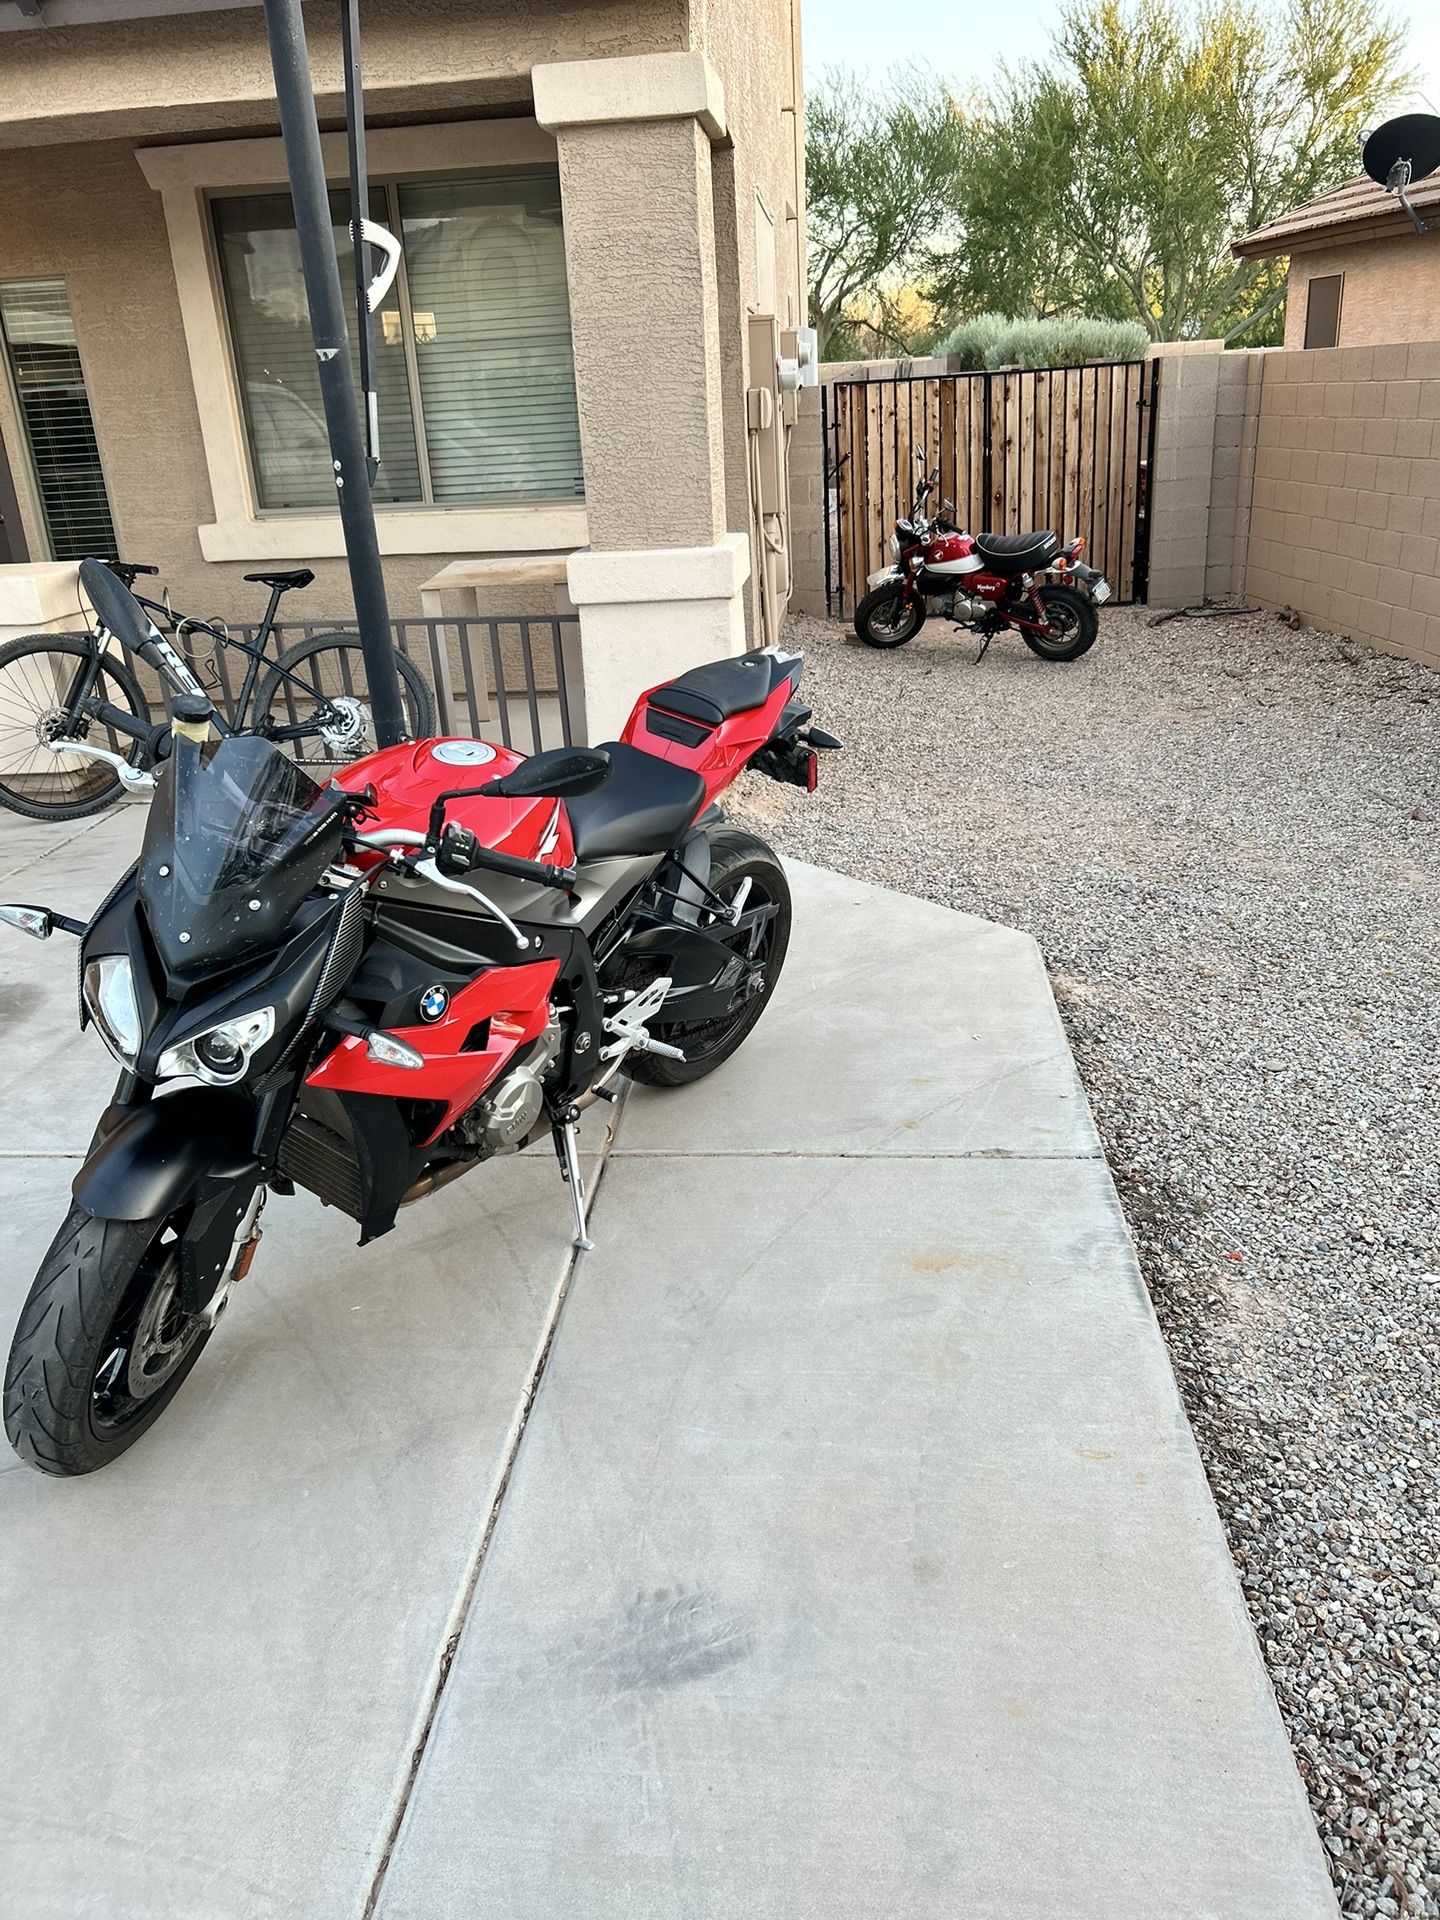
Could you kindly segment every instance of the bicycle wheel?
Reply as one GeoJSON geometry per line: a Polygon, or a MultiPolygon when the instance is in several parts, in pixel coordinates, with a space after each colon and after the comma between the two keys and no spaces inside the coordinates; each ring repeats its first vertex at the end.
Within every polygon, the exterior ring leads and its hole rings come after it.
{"type": "MultiPolygon", "coordinates": [[[[316,779],[327,779],[333,771],[375,750],[376,741],[368,678],[359,634],[340,632],[314,636],[282,654],[259,688],[251,723],[255,731],[278,730],[285,750],[316,779]],[[304,727],[303,736],[284,738],[289,728],[304,727]]],[[[408,730],[415,740],[432,736],[434,729],[434,706],[429,689],[415,664],[396,648],[395,657],[401,684],[402,705],[408,730]]]]}
{"type": "Polygon", "coordinates": [[[25,636],[0,647],[0,804],[19,814],[39,820],[68,821],[104,810],[121,795],[121,781],[112,765],[76,754],[52,752],[48,742],[64,738],[83,740],[128,758],[133,765],[144,764],[145,745],[100,721],[73,713],[87,667],[93,668],[87,696],[128,712],[148,728],[151,711],[130,669],[118,655],[108,651],[98,656],[95,643],[86,633],[25,636]]]}

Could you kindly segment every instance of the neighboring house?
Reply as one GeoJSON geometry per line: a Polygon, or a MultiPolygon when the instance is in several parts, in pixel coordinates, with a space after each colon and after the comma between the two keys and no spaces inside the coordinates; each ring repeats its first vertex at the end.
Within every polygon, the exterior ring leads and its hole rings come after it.
{"type": "Polygon", "coordinates": [[[1440,178],[1439,174],[1417,182],[1408,193],[1418,212],[1433,223],[1429,231],[1419,235],[1397,200],[1368,178],[1355,179],[1290,211],[1233,244],[1240,258],[1290,257],[1285,342],[1286,348],[1319,348],[1433,340],[1440,331],[1440,178]]]}
{"type": "MultiPolygon", "coordinates": [[[[803,145],[795,0],[368,0],[361,6],[373,210],[404,242],[404,268],[376,321],[383,462],[374,498],[393,614],[418,615],[422,582],[459,557],[570,555],[569,590],[578,608],[592,731],[613,721],[618,695],[759,632],[751,549],[766,552],[772,616],[787,576],[781,513],[755,535],[749,475],[767,470],[749,423],[783,448],[787,406],[747,405],[747,388],[776,386],[783,332],[804,321],[803,145]]],[[[67,559],[106,550],[159,565],[178,605],[235,619],[256,617],[259,599],[242,574],[282,562],[316,567],[303,617],[344,613],[350,602],[259,0],[0,0],[0,543],[0,561],[67,559]]],[[[311,55],[343,259],[349,244],[337,8],[310,8],[311,55]]]]}

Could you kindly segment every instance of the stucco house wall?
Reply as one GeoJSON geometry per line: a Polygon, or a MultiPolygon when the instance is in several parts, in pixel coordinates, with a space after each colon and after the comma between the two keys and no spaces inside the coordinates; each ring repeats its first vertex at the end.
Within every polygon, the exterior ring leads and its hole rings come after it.
{"type": "MultiPolygon", "coordinates": [[[[652,549],[677,555],[728,540],[731,613],[696,628],[737,644],[734,611],[750,593],[746,418],[747,312],[771,303],[782,326],[803,321],[803,171],[797,0],[539,0],[479,7],[471,0],[365,0],[366,105],[374,149],[401,142],[410,159],[434,130],[420,172],[461,171],[451,146],[474,150],[508,125],[555,156],[561,177],[586,504],[536,509],[472,510],[442,516],[382,506],[377,514],[393,613],[418,615],[420,584],[451,559],[493,552],[652,549]],[[541,78],[561,105],[536,123],[541,78]],[[433,546],[418,553],[416,528],[434,522],[433,546]],[[697,72],[703,111],[685,92],[697,72]]],[[[65,278],[119,542],[127,556],[160,564],[177,603],[233,619],[255,616],[259,596],[239,576],[288,561],[316,567],[305,612],[344,612],[349,586],[334,527],[254,513],[239,451],[217,456],[236,405],[217,306],[206,319],[197,208],[216,165],[230,188],[274,183],[275,104],[259,8],[240,7],[0,35],[0,278],[65,278]],[[271,156],[250,178],[244,141],[271,156]]],[[[341,125],[340,57],[333,8],[315,7],[307,24],[322,130],[341,125]]],[[[0,431],[12,456],[32,556],[45,553],[11,394],[0,390],[0,431]]],[[[684,558],[659,570],[644,592],[677,598],[684,558]]]]}
{"type": "Polygon", "coordinates": [[[1284,343],[1287,348],[1304,347],[1308,289],[1311,278],[1344,274],[1338,346],[1372,346],[1404,341],[1426,341],[1440,331],[1440,227],[1423,235],[1407,232],[1369,240],[1359,240],[1298,252],[1291,257],[1284,343]]]}

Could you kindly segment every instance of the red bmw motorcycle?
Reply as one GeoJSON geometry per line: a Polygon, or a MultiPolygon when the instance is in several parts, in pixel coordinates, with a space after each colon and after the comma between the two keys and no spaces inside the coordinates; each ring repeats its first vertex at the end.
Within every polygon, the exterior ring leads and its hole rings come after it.
{"type": "MultiPolygon", "coordinates": [[[[701,1078],[734,1053],[761,1017],[784,964],[792,913],[784,872],[764,842],[726,825],[716,801],[746,767],[814,789],[818,747],[836,747],[797,697],[802,659],[771,648],[697,668],[641,696],[619,742],[522,756],[475,739],[430,739],[373,753],[321,788],[268,739],[216,733],[203,695],[178,698],[139,859],[85,925],[35,905],[3,906],[0,918],[43,939],[57,929],[80,937],[81,1023],[94,1025],[122,1072],[73,1187],[74,1203],[41,1267],[15,1332],[4,1387],[5,1430],[21,1459],[53,1475],[91,1472],[123,1452],[161,1415],[194,1365],[256,1251],[266,1196],[303,1187],[357,1222],[361,1245],[392,1228],[398,1210],[488,1160],[550,1135],[573,1206],[576,1246],[589,1246],[575,1122],[593,1100],[612,1099],[617,1075],[671,1088],[701,1078]]],[[[145,638],[144,615],[113,572],[87,560],[82,583],[107,630],[128,645],[145,638]]]]}
{"type": "Polygon", "coordinates": [[[1043,530],[1017,535],[967,534],[943,513],[930,520],[926,510],[938,480],[938,469],[921,480],[908,516],[898,521],[890,545],[895,564],[868,576],[868,592],[855,609],[853,624],[858,637],[871,647],[893,649],[911,640],[930,614],[949,619],[981,635],[980,661],[997,633],[1013,627],[1036,656],[1055,663],[1076,660],[1089,650],[1098,635],[1098,608],[1112,591],[1104,575],[1080,561],[1083,537],[1064,546],[1053,531],[1043,530]]]}

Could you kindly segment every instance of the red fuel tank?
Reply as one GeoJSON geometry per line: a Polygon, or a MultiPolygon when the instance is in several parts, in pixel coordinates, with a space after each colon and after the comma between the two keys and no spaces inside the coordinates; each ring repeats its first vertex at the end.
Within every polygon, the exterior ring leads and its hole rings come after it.
{"type": "MultiPolygon", "coordinates": [[[[440,738],[383,749],[340,770],[336,783],[355,793],[372,784],[378,799],[374,827],[426,831],[431,806],[440,793],[475,788],[514,770],[525,756],[478,740],[440,738]]],[[[474,832],[482,846],[511,855],[568,866],[573,859],[573,843],[564,804],[553,798],[507,799],[477,795],[450,803],[445,819],[474,832]]]]}
{"type": "Polygon", "coordinates": [[[929,565],[951,563],[971,557],[975,546],[970,535],[962,532],[946,532],[938,535],[927,544],[924,557],[929,565]]]}

